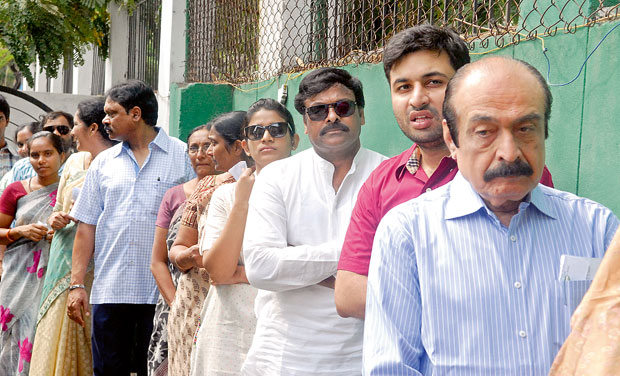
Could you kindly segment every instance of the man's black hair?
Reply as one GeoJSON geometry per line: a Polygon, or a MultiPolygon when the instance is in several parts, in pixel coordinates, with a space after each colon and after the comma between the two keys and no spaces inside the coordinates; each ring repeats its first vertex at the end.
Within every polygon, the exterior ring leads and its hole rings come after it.
{"type": "Polygon", "coordinates": [[[456,71],[464,65],[470,62],[469,51],[466,44],[455,31],[449,28],[441,28],[427,24],[423,24],[406,29],[396,34],[390,39],[385,48],[383,61],[385,74],[389,82],[390,79],[390,72],[393,66],[405,56],[416,51],[425,50],[441,52],[445,52],[449,57],[452,68],[456,71]]]}
{"type": "Polygon", "coordinates": [[[8,120],[10,116],[10,107],[5,97],[1,95],[0,96],[0,112],[4,114],[4,115],[7,119],[8,120]]]}
{"type": "Polygon", "coordinates": [[[73,128],[74,124],[73,117],[73,115],[63,111],[52,111],[42,116],[40,122],[42,127],[45,126],[45,125],[48,121],[56,119],[60,117],[64,117],[67,121],[69,125],[70,128],[73,128]]]}
{"type": "MultiPolygon", "coordinates": [[[[446,88],[442,111],[455,146],[458,147],[458,140],[457,115],[452,103],[454,94],[461,82],[467,75],[472,68],[468,65],[462,69],[458,70],[449,82],[446,88]]],[[[543,91],[544,99],[544,124],[545,140],[548,136],[548,127],[553,99],[549,86],[542,74],[534,67],[525,61],[498,56],[499,57],[492,57],[516,62],[525,67],[536,79],[539,83],[543,91]]]]}
{"type": "Polygon", "coordinates": [[[354,92],[356,105],[363,108],[365,104],[362,84],[360,80],[350,75],[346,70],[332,67],[325,67],[313,71],[304,77],[300,83],[298,92],[295,98],[294,103],[296,109],[302,116],[305,112],[305,101],[310,98],[330,88],[336,84],[341,84],[354,92]]]}
{"type": "Polygon", "coordinates": [[[158,114],[158,105],[153,89],[143,82],[138,80],[130,80],[116,85],[109,89],[106,94],[106,98],[121,105],[128,114],[133,107],[139,107],[141,110],[142,118],[147,125],[154,126],[157,124],[158,114]]]}

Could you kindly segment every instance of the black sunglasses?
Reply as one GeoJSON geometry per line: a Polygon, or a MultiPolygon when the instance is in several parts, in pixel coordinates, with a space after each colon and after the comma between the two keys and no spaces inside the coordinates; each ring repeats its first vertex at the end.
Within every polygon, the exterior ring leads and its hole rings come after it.
{"type": "Polygon", "coordinates": [[[306,108],[306,112],[309,118],[314,121],[322,121],[326,119],[328,115],[330,107],[333,107],[336,114],[340,117],[347,117],[352,115],[355,110],[356,102],[349,100],[343,100],[333,103],[313,106],[306,108]]]}
{"type": "Polygon", "coordinates": [[[59,135],[68,135],[71,130],[70,126],[64,125],[51,125],[47,126],[43,126],[43,131],[46,131],[52,133],[56,130],[58,130],[59,135]]]}
{"type": "MultiPolygon", "coordinates": [[[[286,135],[287,131],[290,127],[287,122],[277,122],[266,126],[258,125],[250,125],[244,129],[244,134],[247,139],[254,141],[262,139],[266,130],[268,131],[272,138],[280,138],[286,135]]],[[[291,128],[291,134],[293,133],[291,128]]]]}

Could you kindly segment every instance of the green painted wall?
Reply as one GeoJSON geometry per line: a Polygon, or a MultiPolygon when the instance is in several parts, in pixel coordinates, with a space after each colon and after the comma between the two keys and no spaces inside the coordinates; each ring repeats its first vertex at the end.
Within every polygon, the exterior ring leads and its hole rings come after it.
{"type": "MultiPolygon", "coordinates": [[[[620,83],[620,26],[610,34],[591,58],[578,79],[569,85],[551,88],[554,97],[547,150],[546,162],[551,171],[557,188],[596,200],[611,208],[616,214],[620,214],[620,196],[617,192],[620,185],[620,120],[620,107],[617,103],[617,94],[620,83]]],[[[286,105],[294,116],[298,133],[303,134],[302,117],[294,110],[293,99],[303,75],[292,74],[280,76],[274,80],[241,86],[242,90],[234,89],[227,85],[197,84],[172,88],[171,99],[171,132],[174,136],[173,125],[178,125],[177,134],[185,135],[193,126],[203,123],[219,113],[231,110],[244,110],[257,99],[265,97],[276,98],[279,87],[286,83],[288,87],[288,100],[286,105]]],[[[400,132],[392,113],[389,89],[381,64],[363,64],[344,67],[362,81],[365,89],[366,105],[365,111],[366,123],[362,129],[362,145],[391,157],[410,146],[410,141],[400,132]]],[[[573,79],[577,74],[588,53],[596,46],[604,35],[620,22],[614,21],[576,30],[574,34],[559,33],[544,39],[551,65],[549,81],[553,83],[564,83],[573,79]]],[[[488,54],[509,56],[527,61],[546,75],[547,65],[540,40],[526,41],[498,50],[492,51],[488,54]]],[[[477,48],[472,51],[473,60],[481,58],[485,49],[477,48]]],[[[300,149],[311,147],[306,137],[301,135],[300,149]]],[[[494,50],[492,41],[486,50],[494,50]]]]}
{"type": "Polygon", "coordinates": [[[196,126],[204,124],[218,114],[233,110],[233,92],[231,87],[227,85],[207,84],[198,83],[200,84],[172,84],[170,90],[170,135],[186,140],[188,133],[196,126]]]}

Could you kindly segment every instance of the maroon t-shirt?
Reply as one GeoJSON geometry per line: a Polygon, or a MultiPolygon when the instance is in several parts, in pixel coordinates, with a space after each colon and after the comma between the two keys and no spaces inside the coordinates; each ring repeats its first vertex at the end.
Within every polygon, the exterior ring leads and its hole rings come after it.
{"type": "Polygon", "coordinates": [[[161,202],[156,220],[156,226],[163,228],[168,229],[174,214],[178,208],[186,199],[185,192],[184,194],[183,184],[180,184],[169,189],[164,195],[161,202]]]}

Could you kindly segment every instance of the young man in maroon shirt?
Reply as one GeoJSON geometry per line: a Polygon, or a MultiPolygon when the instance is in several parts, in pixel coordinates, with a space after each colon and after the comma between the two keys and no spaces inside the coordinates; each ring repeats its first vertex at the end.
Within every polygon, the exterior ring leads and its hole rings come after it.
{"type": "MultiPolygon", "coordinates": [[[[353,210],[339,262],[335,290],[335,297],[338,313],[344,317],[364,318],[368,269],[375,232],[382,217],[393,207],[452,181],[458,169],[443,139],[442,126],[442,107],[447,83],[459,68],[470,62],[467,45],[454,31],[427,25],[419,25],[395,34],[388,43],[384,52],[384,70],[389,83],[394,115],[401,130],[415,144],[401,154],[387,160],[371,173],[359,192],[357,202],[353,210]]],[[[551,176],[545,166],[541,183],[553,187],[551,176]]]]}

